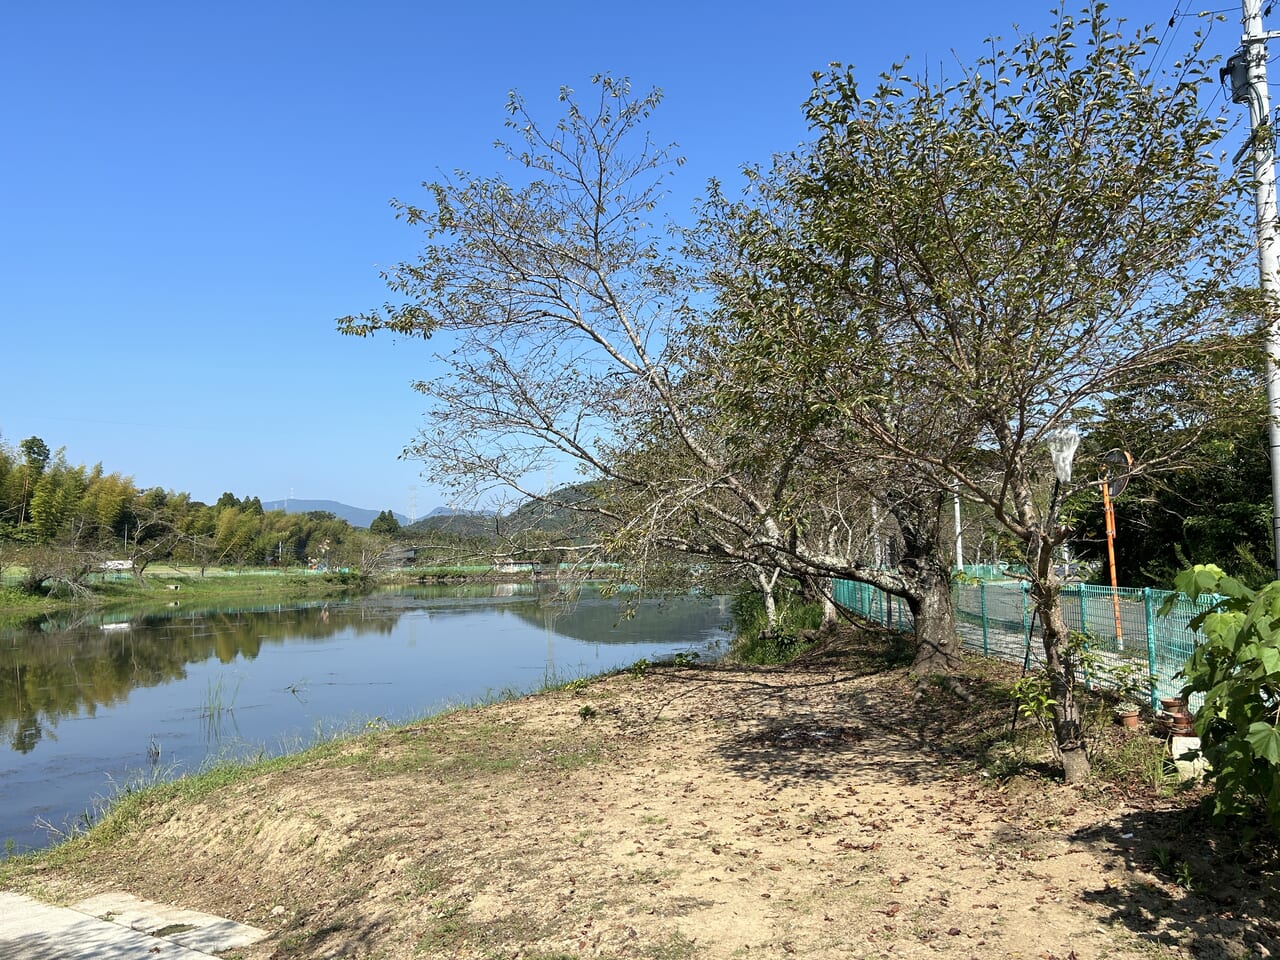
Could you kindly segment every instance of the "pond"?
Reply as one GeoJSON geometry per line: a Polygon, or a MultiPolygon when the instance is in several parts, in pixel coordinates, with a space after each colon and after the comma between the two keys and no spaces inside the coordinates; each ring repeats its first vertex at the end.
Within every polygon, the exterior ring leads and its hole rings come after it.
{"type": "Polygon", "coordinates": [[[727,640],[730,617],[726,598],[684,597],[640,601],[635,617],[621,619],[618,601],[584,596],[570,603],[529,583],[408,588],[334,602],[214,611],[190,611],[46,621],[0,634],[0,841],[8,854],[46,846],[84,823],[84,816],[125,785],[192,772],[216,760],[272,755],[303,748],[322,737],[415,718],[450,707],[673,655],[681,650],[716,657],[727,640]]]}

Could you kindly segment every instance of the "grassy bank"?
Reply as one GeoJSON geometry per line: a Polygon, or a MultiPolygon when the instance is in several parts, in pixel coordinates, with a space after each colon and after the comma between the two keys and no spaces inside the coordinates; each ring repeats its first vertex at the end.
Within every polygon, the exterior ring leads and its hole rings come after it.
{"type": "Polygon", "coordinates": [[[731,655],[740,662],[757,665],[786,664],[813,646],[816,632],[821,627],[823,612],[819,604],[805,600],[793,591],[785,588],[779,588],[775,624],[770,627],[762,594],[757,589],[743,588],[734,597],[731,607],[735,634],[731,655]]]}
{"type": "Polygon", "coordinates": [[[202,575],[198,569],[166,567],[151,572],[142,583],[130,577],[106,580],[93,584],[89,595],[77,598],[61,596],[43,597],[23,593],[11,585],[0,588],[0,625],[56,612],[87,608],[109,611],[119,608],[139,609],[145,612],[150,608],[164,609],[176,600],[184,606],[219,606],[236,603],[270,603],[341,596],[367,588],[358,577],[337,573],[322,574],[299,571],[252,571],[208,570],[202,575]]]}

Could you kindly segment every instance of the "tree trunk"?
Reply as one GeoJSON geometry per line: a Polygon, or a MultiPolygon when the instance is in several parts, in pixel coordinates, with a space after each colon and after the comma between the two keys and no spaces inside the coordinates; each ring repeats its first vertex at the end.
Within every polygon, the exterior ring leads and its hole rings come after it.
{"type": "Polygon", "coordinates": [[[833,599],[833,592],[834,586],[832,578],[823,578],[824,588],[821,593],[822,615],[822,629],[832,629],[839,621],[839,614],[838,609],[833,599]]]}
{"type": "Polygon", "coordinates": [[[762,567],[754,567],[757,585],[762,593],[766,618],[766,631],[772,635],[778,628],[778,613],[774,589],[781,571],[776,567],[768,577],[762,567]]]}
{"type": "Polygon", "coordinates": [[[960,664],[959,643],[955,627],[949,564],[942,559],[941,541],[943,493],[934,491],[899,496],[891,503],[891,512],[897,521],[903,544],[903,558],[900,564],[900,571],[912,581],[905,597],[915,620],[916,646],[913,670],[922,674],[952,673],[960,664]]]}
{"type": "Polygon", "coordinates": [[[1059,595],[1060,585],[1050,571],[1039,571],[1045,575],[1032,578],[1032,597],[1042,624],[1046,669],[1050,685],[1050,695],[1053,700],[1052,721],[1056,744],[1061,758],[1066,782],[1078,783],[1087,779],[1090,773],[1090,764],[1085,748],[1080,706],[1075,697],[1076,680],[1068,643],[1068,631],[1062,616],[1059,595]]]}
{"type": "Polygon", "coordinates": [[[952,673],[960,664],[960,644],[955,625],[950,580],[936,571],[920,577],[920,595],[906,597],[915,622],[916,650],[912,668],[916,673],[927,674],[952,673]]]}
{"type": "Polygon", "coordinates": [[[822,611],[821,629],[829,629],[839,622],[839,611],[833,599],[834,584],[832,576],[814,576],[810,575],[803,578],[804,590],[803,596],[806,602],[815,604],[820,606],[822,611]]]}

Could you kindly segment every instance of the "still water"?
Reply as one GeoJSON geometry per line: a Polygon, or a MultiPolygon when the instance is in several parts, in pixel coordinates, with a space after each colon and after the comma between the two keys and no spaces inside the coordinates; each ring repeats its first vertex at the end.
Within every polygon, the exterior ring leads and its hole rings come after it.
{"type": "Polygon", "coordinates": [[[36,623],[0,634],[0,843],[19,852],[48,845],[104,797],[139,779],[180,775],[218,759],[293,751],[327,735],[385,721],[408,720],[459,703],[582,676],[686,650],[713,657],[728,638],[729,614],[723,598],[681,598],[643,601],[635,618],[620,620],[617,601],[586,597],[568,603],[523,584],[404,589],[325,604],[143,615],[36,623]]]}

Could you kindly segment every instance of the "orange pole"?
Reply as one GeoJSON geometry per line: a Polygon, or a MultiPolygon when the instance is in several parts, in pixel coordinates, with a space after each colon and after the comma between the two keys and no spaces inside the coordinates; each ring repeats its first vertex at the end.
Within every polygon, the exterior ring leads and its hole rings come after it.
{"type": "Polygon", "coordinates": [[[1114,542],[1116,533],[1113,503],[1109,491],[1109,482],[1103,481],[1101,485],[1103,500],[1112,597],[1117,647],[1122,647],[1122,631],[1114,549],[1114,542]]]}

